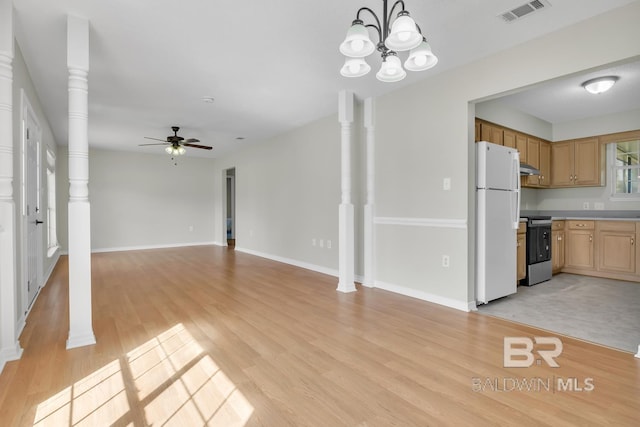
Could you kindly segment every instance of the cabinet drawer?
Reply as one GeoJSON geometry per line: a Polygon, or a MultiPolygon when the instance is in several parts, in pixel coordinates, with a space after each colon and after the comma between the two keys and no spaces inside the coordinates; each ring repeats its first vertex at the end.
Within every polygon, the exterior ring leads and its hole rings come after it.
{"type": "Polygon", "coordinates": [[[568,229],[574,230],[587,229],[591,229],[591,230],[595,228],[595,221],[591,221],[587,220],[588,221],[578,220],[571,220],[569,221],[568,222],[568,229]]]}
{"type": "Polygon", "coordinates": [[[635,233],[635,222],[627,221],[597,221],[598,230],[603,231],[619,231],[635,233]]]}
{"type": "Polygon", "coordinates": [[[565,226],[565,221],[563,220],[554,220],[552,223],[552,230],[564,230],[565,226]]]}

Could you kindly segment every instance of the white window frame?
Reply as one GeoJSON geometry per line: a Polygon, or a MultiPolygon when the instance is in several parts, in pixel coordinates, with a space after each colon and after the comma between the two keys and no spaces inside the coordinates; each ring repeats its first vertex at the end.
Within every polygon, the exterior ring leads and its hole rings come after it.
{"type": "MultiPolygon", "coordinates": [[[[616,165],[616,159],[617,155],[616,150],[618,142],[625,142],[623,141],[615,141],[617,142],[608,143],[606,149],[607,167],[609,176],[610,200],[613,201],[632,201],[636,202],[640,201],[640,193],[636,193],[626,194],[616,193],[617,173],[619,166],[616,165]]],[[[632,166],[633,169],[637,169],[640,176],[640,165],[637,166],[632,166]]]]}

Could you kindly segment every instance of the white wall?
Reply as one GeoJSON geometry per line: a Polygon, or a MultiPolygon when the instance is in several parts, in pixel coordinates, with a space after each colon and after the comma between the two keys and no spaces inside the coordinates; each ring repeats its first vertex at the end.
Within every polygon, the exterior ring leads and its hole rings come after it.
{"type": "Polygon", "coordinates": [[[24,92],[35,114],[41,130],[41,156],[40,160],[42,181],[40,207],[42,213],[41,218],[44,222],[40,229],[42,240],[42,265],[39,266],[42,277],[40,277],[42,286],[59,258],[57,253],[51,257],[47,257],[47,233],[48,227],[46,211],[48,207],[46,173],[46,149],[49,148],[54,154],[58,150],[50,126],[44,113],[19,46],[15,41],[15,57],[13,61],[13,105],[14,171],[13,190],[16,209],[16,259],[17,313],[19,326],[23,324],[28,301],[22,297],[22,290],[25,285],[25,271],[23,271],[23,235],[26,242],[26,223],[21,208],[23,201],[21,188],[22,164],[21,158],[22,146],[22,121],[22,92],[24,92]]]}
{"type": "Polygon", "coordinates": [[[499,98],[495,100],[480,102],[475,105],[475,109],[476,117],[525,133],[550,141],[552,141],[553,131],[552,124],[538,118],[509,107],[502,105],[499,98]]]}
{"type": "MultiPolygon", "coordinates": [[[[184,156],[179,158],[176,167],[166,153],[152,154],[89,149],[89,197],[91,204],[91,241],[92,251],[142,248],[211,243],[214,239],[213,231],[214,225],[214,160],[184,156]],[[193,225],[193,231],[188,230],[193,225]]],[[[67,146],[61,146],[58,160],[60,177],[58,204],[60,213],[60,224],[59,231],[61,244],[67,249],[68,159],[67,146]]]]}
{"type": "MultiPolygon", "coordinates": [[[[290,262],[335,275],[338,268],[338,206],[340,202],[340,126],[336,115],[332,115],[287,133],[253,145],[216,161],[216,176],[219,184],[227,168],[235,167],[236,179],[236,249],[290,262]],[[324,240],[324,247],[319,247],[320,239],[324,240]],[[312,239],[316,239],[316,247],[312,246],[312,239]],[[331,240],[331,248],[327,247],[327,240],[331,240]]],[[[219,225],[216,229],[216,241],[224,241],[223,228],[219,225]]],[[[353,192],[360,192],[357,182],[353,192]]],[[[354,148],[359,140],[357,135],[354,139],[354,148]]],[[[218,213],[218,221],[222,225],[222,216],[218,213]]],[[[216,204],[221,196],[216,193],[216,204]]]]}
{"type": "Polygon", "coordinates": [[[640,109],[616,113],[604,116],[554,124],[553,127],[553,141],[559,141],[578,138],[635,130],[640,129],[640,109]]]}

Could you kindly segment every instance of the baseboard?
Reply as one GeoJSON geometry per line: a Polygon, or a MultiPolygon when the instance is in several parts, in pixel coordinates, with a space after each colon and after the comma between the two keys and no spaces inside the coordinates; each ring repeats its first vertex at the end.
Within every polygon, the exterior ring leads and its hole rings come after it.
{"type": "Polygon", "coordinates": [[[16,342],[14,347],[0,349],[0,372],[1,374],[6,363],[12,361],[20,359],[22,354],[23,350],[20,346],[19,342],[16,342]]]}
{"type": "Polygon", "coordinates": [[[313,271],[332,276],[338,277],[339,273],[338,270],[332,269],[325,267],[293,259],[270,254],[265,253],[245,248],[240,247],[236,247],[235,250],[241,252],[260,257],[287,264],[313,271]]]}
{"type": "Polygon", "coordinates": [[[92,253],[119,252],[124,251],[146,250],[155,249],[162,249],[182,247],[197,246],[202,246],[215,245],[215,242],[193,242],[189,243],[166,244],[156,245],[152,245],[130,246],[121,247],[103,248],[96,248],[91,250],[92,253]]]}
{"type": "Polygon", "coordinates": [[[436,295],[406,287],[393,284],[391,284],[376,280],[375,283],[375,288],[377,288],[392,292],[437,304],[467,312],[472,311],[475,306],[475,304],[471,302],[466,302],[453,299],[436,295]]]}

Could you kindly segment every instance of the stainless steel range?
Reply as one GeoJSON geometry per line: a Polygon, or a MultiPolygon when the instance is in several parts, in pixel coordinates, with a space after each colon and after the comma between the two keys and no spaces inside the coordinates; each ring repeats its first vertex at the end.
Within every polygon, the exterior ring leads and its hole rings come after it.
{"type": "Polygon", "coordinates": [[[526,246],[527,274],[525,278],[521,280],[520,284],[530,286],[551,279],[552,275],[551,246],[551,229],[552,221],[550,216],[527,216],[526,246]]]}

